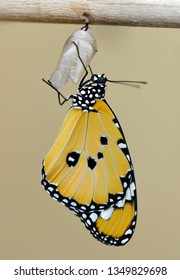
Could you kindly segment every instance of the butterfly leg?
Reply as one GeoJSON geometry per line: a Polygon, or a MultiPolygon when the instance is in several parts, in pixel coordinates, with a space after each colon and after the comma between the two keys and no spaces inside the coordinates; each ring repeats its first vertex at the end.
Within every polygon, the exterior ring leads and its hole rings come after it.
{"type": "Polygon", "coordinates": [[[80,55],[79,49],[76,43],[74,42],[73,42],[77,50],[78,57],[80,60],[84,68],[85,72],[85,73],[80,82],[79,87],[80,89],[83,85],[83,83],[85,79],[88,74],[88,71],[80,55]]]}
{"type": "Polygon", "coordinates": [[[45,79],[42,79],[43,81],[55,90],[58,95],[58,100],[60,105],[63,105],[65,102],[69,100],[69,98],[67,98],[57,89],[53,86],[50,80],[46,81],[45,79]],[[60,97],[61,99],[61,97],[65,100],[61,101],[60,97]]]}

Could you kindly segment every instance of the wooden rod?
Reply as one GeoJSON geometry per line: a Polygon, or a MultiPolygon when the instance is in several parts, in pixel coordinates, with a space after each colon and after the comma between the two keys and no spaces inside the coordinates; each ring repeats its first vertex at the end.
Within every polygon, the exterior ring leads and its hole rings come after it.
{"type": "Polygon", "coordinates": [[[114,25],[135,26],[160,27],[167,27],[180,28],[180,0],[93,0],[26,0],[0,0],[0,20],[13,21],[39,22],[58,23],[69,23],[74,24],[83,22],[82,18],[85,16],[89,19],[90,24],[114,25]]]}

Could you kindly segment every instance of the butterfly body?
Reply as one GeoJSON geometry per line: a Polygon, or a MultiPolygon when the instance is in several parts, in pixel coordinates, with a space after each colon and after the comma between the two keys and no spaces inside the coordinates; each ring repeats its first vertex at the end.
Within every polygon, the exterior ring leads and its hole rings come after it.
{"type": "Polygon", "coordinates": [[[130,239],[135,229],[137,214],[137,204],[134,171],[131,159],[125,138],[120,125],[115,115],[105,100],[105,91],[107,79],[104,75],[93,75],[91,79],[80,83],[78,94],[71,95],[67,98],[72,100],[72,104],[52,147],[43,162],[42,175],[42,184],[47,192],[54,198],[66,206],[78,216],[95,238],[107,245],[111,245],[118,246],[126,244],[130,239]]]}

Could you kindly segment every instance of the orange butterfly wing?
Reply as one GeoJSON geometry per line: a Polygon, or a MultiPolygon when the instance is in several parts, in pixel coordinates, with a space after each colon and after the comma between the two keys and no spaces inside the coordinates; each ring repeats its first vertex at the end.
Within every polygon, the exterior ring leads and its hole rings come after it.
{"type": "Polygon", "coordinates": [[[114,114],[105,101],[97,99],[91,111],[84,111],[80,108],[72,107],[69,111],[52,147],[43,162],[42,177],[42,184],[52,197],[65,205],[74,212],[83,222],[93,235],[97,239],[105,244],[118,246],[124,244],[129,241],[134,231],[136,222],[137,208],[135,181],[132,164],[126,142],[120,126],[114,114]]]}

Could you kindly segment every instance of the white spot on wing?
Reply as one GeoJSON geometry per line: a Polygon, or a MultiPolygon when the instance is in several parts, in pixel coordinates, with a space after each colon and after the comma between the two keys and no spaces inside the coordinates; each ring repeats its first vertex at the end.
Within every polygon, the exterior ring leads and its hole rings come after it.
{"type": "Polygon", "coordinates": [[[93,213],[88,217],[93,221],[91,222],[95,222],[97,220],[98,216],[96,213],[93,213]]]}
{"type": "Polygon", "coordinates": [[[125,240],[124,238],[121,242],[121,244],[125,244],[129,239],[127,237],[125,240]]]}
{"type": "Polygon", "coordinates": [[[68,200],[67,199],[63,199],[62,202],[67,203],[68,203],[68,200]]]}
{"type": "Polygon", "coordinates": [[[69,155],[68,160],[74,162],[76,160],[70,156],[69,155]]]}
{"type": "Polygon", "coordinates": [[[87,217],[88,216],[84,213],[83,212],[82,216],[85,220],[87,217]]]}
{"type": "Polygon", "coordinates": [[[128,229],[125,233],[125,235],[132,234],[132,230],[130,229],[128,229]]]}
{"type": "Polygon", "coordinates": [[[124,143],[119,143],[118,146],[122,149],[127,148],[127,145],[124,143]]]}
{"type": "Polygon", "coordinates": [[[91,221],[89,220],[87,220],[86,223],[87,225],[91,225],[91,221]]]}
{"type": "Polygon", "coordinates": [[[130,156],[127,154],[126,156],[129,162],[130,162],[130,156]]]}
{"type": "Polygon", "coordinates": [[[126,192],[126,200],[130,201],[132,199],[130,189],[129,187],[126,192]]]}
{"type": "Polygon", "coordinates": [[[120,128],[119,123],[117,122],[115,122],[116,127],[119,128],[120,128]]]}
{"type": "Polygon", "coordinates": [[[125,202],[125,198],[121,200],[116,204],[117,207],[122,208],[124,207],[125,202]]]}
{"type": "Polygon", "coordinates": [[[130,184],[131,195],[134,196],[135,185],[134,182],[130,184]]]}
{"type": "Polygon", "coordinates": [[[113,207],[109,207],[108,209],[102,211],[100,215],[101,217],[102,218],[106,220],[107,220],[111,217],[114,210],[114,208],[113,207]]]}
{"type": "Polygon", "coordinates": [[[134,220],[132,224],[134,226],[136,223],[134,220]]]}
{"type": "Polygon", "coordinates": [[[71,202],[71,206],[77,206],[77,203],[75,202],[71,202]]]}

